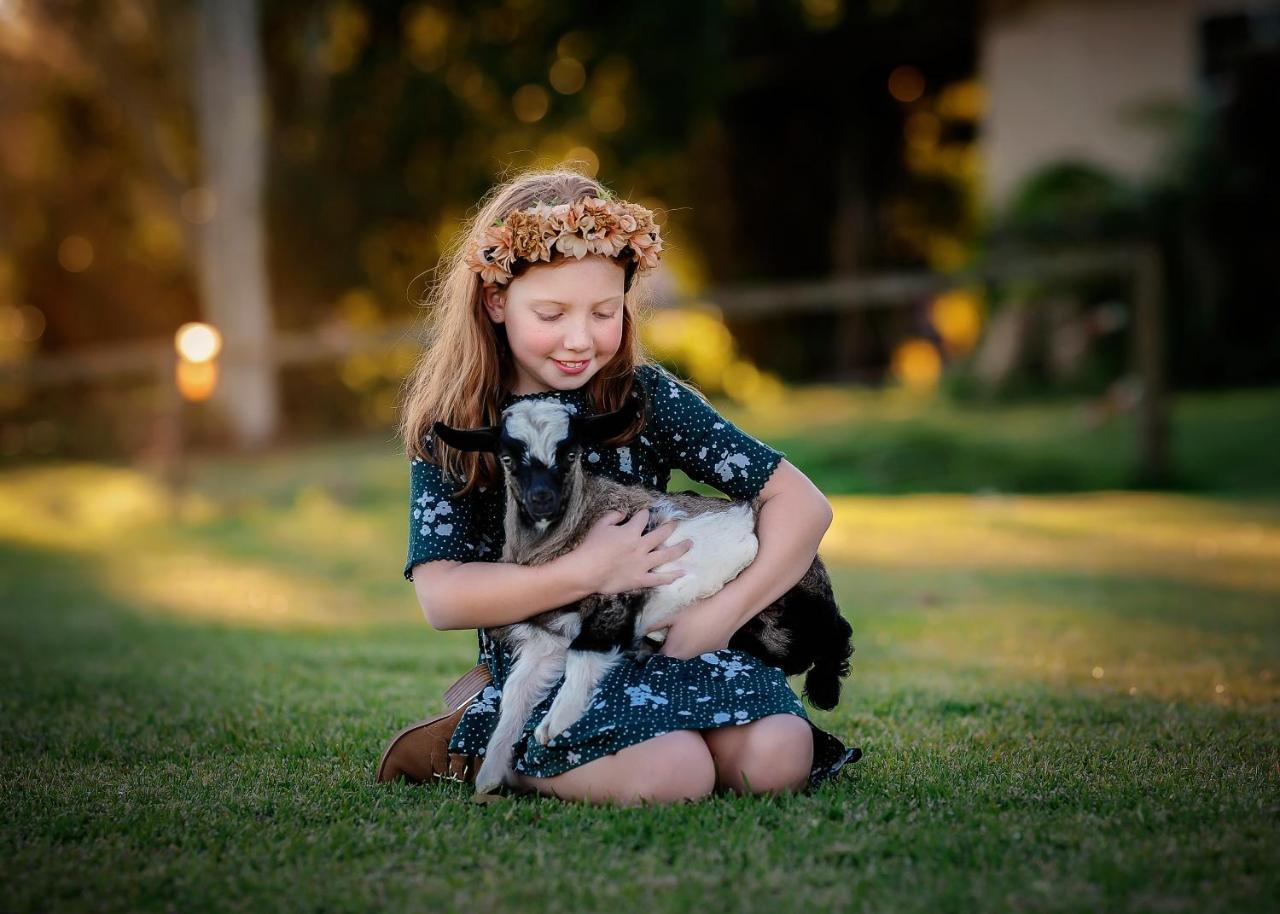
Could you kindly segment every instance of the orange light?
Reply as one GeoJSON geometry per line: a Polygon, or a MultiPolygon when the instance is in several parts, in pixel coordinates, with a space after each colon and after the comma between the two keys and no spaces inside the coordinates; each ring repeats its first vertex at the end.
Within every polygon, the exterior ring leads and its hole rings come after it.
{"type": "Polygon", "coordinates": [[[982,301],[979,290],[969,289],[956,289],[937,295],[929,308],[930,319],[951,354],[962,354],[971,350],[976,344],[981,332],[981,317],[982,301]]]}
{"type": "Polygon", "coordinates": [[[916,101],[924,94],[925,86],[925,80],[920,70],[913,66],[903,65],[894,69],[889,76],[888,89],[893,98],[902,103],[908,103],[916,101]]]}
{"type": "Polygon", "coordinates": [[[212,395],[217,383],[218,371],[216,361],[194,362],[183,359],[177,363],[176,382],[181,395],[188,401],[197,402],[206,400],[212,395]]]}
{"type": "Polygon", "coordinates": [[[550,101],[549,96],[545,89],[537,84],[527,84],[517,89],[512,98],[512,107],[517,118],[524,123],[535,123],[541,120],[547,113],[550,101]]]}
{"type": "Polygon", "coordinates": [[[905,341],[898,345],[892,356],[891,373],[906,388],[918,391],[927,391],[936,387],[941,373],[941,358],[935,346],[927,340],[916,338],[905,341]]]}

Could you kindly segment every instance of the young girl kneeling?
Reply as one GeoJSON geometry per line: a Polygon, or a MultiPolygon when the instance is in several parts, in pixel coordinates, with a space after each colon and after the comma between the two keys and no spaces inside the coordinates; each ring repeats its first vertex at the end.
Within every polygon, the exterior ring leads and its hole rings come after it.
{"type": "Polygon", "coordinates": [[[741,792],[799,791],[833,776],[860,753],[811,723],[782,671],[727,645],[737,628],[792,587],[811,563],[832,516],[828,500],[783,454],[736,428],[694,390],[642,354],[633,311],[633,281],[657,265],[663,243],[650,211],[615,198],[597,181],[570,170],[526,172],[496,189],[466,230],[431,295],[428,339],[410,380],[400,428],[411,463],[411,496],[406,579],[411,580],[428,621],[438,629],[477,628],[480,661],[488,667],[493,682],[466,710],[449,743],[449,752],[482,756],[495,724],[511,656],[485,629],[518,622],[594,593],[620,593],[670,582],[682,572],[652,570],[680,557],[689,543],[664,546],[675,521],[644,534],[646,511],[621,524],[617,515],[602,517],[577,549],[536,568],[501,562],[506,491],[493,455],[454,451],[429,433],[434,420],[465,428],[498,423],[502,409],[520,400],[549,398],[585,416],[615,410],[639,383],[652,410],[610,445],[586,449],[585,471],[666,492],[672,467],[737,499],[761,498],[757,558],[717,594],[683,609],[659,653],[642,665],[628,656],[602,680],[585,715],[545,747],[531,736],[560,688],[558,683],[531,715],[515,748],[514,766],[519,788],[566,799],[622,803],[694,800],[719,789],[741,792]]]}

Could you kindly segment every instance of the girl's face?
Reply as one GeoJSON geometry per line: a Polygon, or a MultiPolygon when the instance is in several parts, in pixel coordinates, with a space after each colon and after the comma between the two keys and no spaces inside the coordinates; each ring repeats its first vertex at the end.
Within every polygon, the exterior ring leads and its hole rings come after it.
{"type": "Polygon", "coordinates": [[[494,323],[504,323],[515,365],[517,378],[512,393],[521,394],[580,388],[617,353],[622,340],[625,269],[617,260],[598,254],[589,254],[580,259],[568,256],[559,261],[532,266],[505,286],[485,286],[485,307],[494,323]]]}

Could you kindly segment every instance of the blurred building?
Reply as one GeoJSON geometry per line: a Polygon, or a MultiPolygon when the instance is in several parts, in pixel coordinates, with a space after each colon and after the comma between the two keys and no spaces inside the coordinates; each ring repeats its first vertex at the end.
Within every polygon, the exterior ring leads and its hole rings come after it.
{"type": "Polygon", "coordinates": [[[1214,96],[1237,54],[1253,45],[1275,41],[1280,28],[1280,4],[1255,0],[992,0],[980,29],[980,71],[989,102],[983,126],[983,170],[986,177],[985,195],[991,203],[1003,203],[1026,177],[1048,163],[1070,158],[1086,160],[1127,177],[1139,177],[1155,167],[1165,144],[1169,114],[1203,94],[1214,96]]]}

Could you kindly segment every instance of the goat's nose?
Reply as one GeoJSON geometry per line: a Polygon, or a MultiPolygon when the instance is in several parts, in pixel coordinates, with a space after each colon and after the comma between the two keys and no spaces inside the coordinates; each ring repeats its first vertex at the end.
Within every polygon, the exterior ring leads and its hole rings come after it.
{"type": "Polygon", "coordinates": [[[539,509],[543,509],[550,508],[554,502],[554,494],[548,489],[540,489],[530,493],[529,500],[532,507],[539,509]]]}

